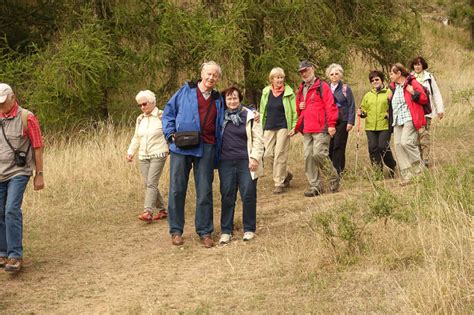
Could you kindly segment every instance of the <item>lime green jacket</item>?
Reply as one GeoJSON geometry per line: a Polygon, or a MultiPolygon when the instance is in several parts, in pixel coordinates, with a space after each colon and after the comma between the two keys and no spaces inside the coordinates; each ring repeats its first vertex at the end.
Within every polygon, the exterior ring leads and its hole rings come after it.
{"type": "Polygon", "coordinates": [[[363,98],[361,104],[361,110],[366,113],[365,124],[365,130],[374,131],[380,131],[389,129],[388,111],[389,106],[388,99],[388,95],[390,90],[385,87],[378,92],[374,89],[366,93],[363,98]]]}
{"type": "MultiPolygon", "coordinates": [[[[293,90],[289,85],[285,85],[285,90],[283,96],[283,103],[287,125],[288,130],[292,130],[295,126],[298,119],[296,109],[296,98],[295,94],[293,90]]],[[[267,106],[269,97],[269,93],[271,93],[271,86],[268,86],[263,89],[260,103],[260,107],[259,111],[262,118],[262,127],[265,128],[266,121],[267,115],[267,106]]]]}

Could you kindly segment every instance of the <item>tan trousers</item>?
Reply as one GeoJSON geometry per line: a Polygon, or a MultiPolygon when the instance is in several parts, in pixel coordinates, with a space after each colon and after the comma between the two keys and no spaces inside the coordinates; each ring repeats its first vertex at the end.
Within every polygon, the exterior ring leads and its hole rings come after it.
{"type": "Polygon", "coordinates": [[[153,210],[161,211],[166,209],[163,198],[160,192],[159,187],[159,181],[166,161],[166,157],[161,158],[155,158],[144,160],[139,160],[140,169],[144,179],[145,191],[144,210],[153,212],[153,210]]]}
{"type": "Polygon", "coordinates": [[[418,132],[419,134],[419,148],[422,161],[429,163],[430,159],[430,146],[431,148],[430,134],[431,118],[427,117],[426,118],[426,123],[427,123],[426,127],[424,127],[420,128],[418,132]]]}
{"type": "Polygon", "coordinates": [[[412,121],[410,121],[401,126],[394,126],[394,139],[395,151],[402,179],[403,180],[408,180],[415,174],[419,174],[421,171],[421,163],[420,154],[418,146],[418,133],[414,126],[412,121]]]}
{"type": "Polygon", "coordinates": [[[264,156],[267,165],[272,165],[273,169],[273,178],[275,187],[279,186],[282,187],[284,186],[284,181],[287,175],[287,168],[288,158],[290,143],[290,138],[288,135],[288,129],[284,128],[285,129],[273,130],[264,130],[264,140],[265,152],[264,156]]]}
{"type": "Polygon", "coordinates": [[[321,179],[321,171],[330,179],[332,185],[338,181],[338,174],[329,157],[329,152],[330,136],[326,133],[311,133],[307,134],[304,134],[304,147],[305,171],[310,187],[321,190],[322,186],[321,179]]]}

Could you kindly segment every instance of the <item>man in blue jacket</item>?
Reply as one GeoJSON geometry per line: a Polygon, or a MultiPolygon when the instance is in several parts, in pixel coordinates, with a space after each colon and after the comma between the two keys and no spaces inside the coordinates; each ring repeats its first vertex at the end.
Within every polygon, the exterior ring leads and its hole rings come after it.
{"type": "Polygon", "coordinates": [[[185,222],[185,202],[190,170],[193,168],[196,194],[195,228],[203,244],[207,248],[213,247],[214,243],[211,236],[213,229],[213,201],[212,186],[215,164],[218,160],[217,155],[219,151],[221,140],[221,129],[224,113],[224,104],[220,95],[214,88],[221,77],[221,67],[216,63],[211,61],[203,64],[201,68],[201,79],[197,82],[186,82],[170,99],[166,105],[163,115],[163,121],[164,135],[170,145],[170,181],[168,207],[168,219],[172,243],[178,246],[184,244],[182,236],[185,222]],[[195,132],[199,137],[197,145],[184,147],[175,142],[182,132],[195,132]]]}

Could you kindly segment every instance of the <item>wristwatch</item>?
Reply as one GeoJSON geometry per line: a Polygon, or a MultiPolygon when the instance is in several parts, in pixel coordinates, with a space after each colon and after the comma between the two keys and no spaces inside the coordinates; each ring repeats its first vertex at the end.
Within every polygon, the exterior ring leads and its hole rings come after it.
{"type": "Polygon", "coordinates": [[[43,176],[44,172],[42,171],[36,171],[36,175],[38,175],[43,176]]]}

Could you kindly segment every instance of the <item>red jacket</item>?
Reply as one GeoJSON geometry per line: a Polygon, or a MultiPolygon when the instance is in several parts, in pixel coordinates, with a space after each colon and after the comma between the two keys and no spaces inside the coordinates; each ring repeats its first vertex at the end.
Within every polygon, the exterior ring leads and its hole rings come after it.
{"type": "MultiPolygon", "coordinates": [[[[425,93],[420,83],[410,74],[406,79],[403,87],[404,93],[404,97],[410,112],[412,119],[413,124],[416,130],[419,130],[422,126],[426,126],[426,120],[422,105],[428,103],[428,97],[425,93]],[[412,95],[406,89],[408,85],[412,85],[412,86],[416,94],[412,95]]],[[[395,87],[395,83],[391,82],[390,85],[391,90],[394,91],[395,87]]],[[[390,101],[393,93],[393,92],[388,96],[390,101]]]]}
{"type": "Polygon", "coordinates": [[[327,132],[327,127],[335,127],[338,117],[338,110],[331,89],[327,83],[317,78],[313,85],[309,89],[306,96],[306,102],[304,99],[303,92],[304,82],[300,84],[296,97],[296,107],[298,115],[298,120],[295,129],[297,132],[306,133],[316,133],[327,132]],[[300,110],[299,103],[305,101],[305,109],[300,110]],[[322,81],[322,98],[321,100],[320,85],[322,81]]]}

